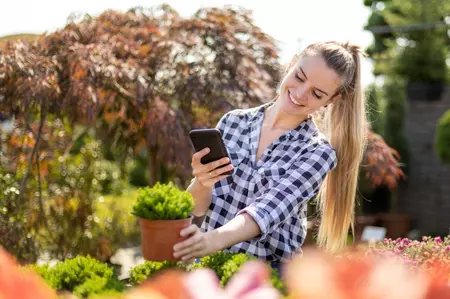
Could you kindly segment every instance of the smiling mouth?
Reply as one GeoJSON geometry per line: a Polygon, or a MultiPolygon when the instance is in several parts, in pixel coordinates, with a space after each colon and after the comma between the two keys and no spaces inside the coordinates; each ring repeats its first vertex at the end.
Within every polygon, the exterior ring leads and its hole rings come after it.
{"type": "Polygon", "coordinates": [[[291,102],[298,106],[303,107],[305,106],[301,104],[297,101],[291,96],[290,91],[288,91],[288,96],[291,102]]]}

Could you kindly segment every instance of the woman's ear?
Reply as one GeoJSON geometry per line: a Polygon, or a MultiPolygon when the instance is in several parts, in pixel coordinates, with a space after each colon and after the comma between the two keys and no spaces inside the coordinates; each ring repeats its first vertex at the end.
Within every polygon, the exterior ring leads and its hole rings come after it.
{"type": "Polygon", "coordinates": [[[333,96],[330,100],[327,105],[331,104],[335,104],[337,101],[341,100],[342,96],[341,98],[341,94],[336,94],[338,95],[333,96]]]}

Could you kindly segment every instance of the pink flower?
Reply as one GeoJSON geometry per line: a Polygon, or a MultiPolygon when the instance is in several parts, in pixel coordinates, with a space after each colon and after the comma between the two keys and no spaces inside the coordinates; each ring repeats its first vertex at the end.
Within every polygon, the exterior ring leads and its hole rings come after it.
{"type": "Polygon", "coordinates": [[[185,286],[192,299],[207,299],[211,298],[222,299],[248,299],[252,298],[267,299],[277,299],[281,298],[281,294],[275,289],[270,284],[269,270],[265,264],[255,261],[245,263],[240,271],[235,274],[225,288],[222,289],[215,273],[209,269],[198,269],[192,272],[185,277],[185,286]]]}
{"type": "Polygon", "coordinates": [[[433,240],[435,240],[435,242],[440,243],[442,243],[442,241],[441,237],[437,236],[439,237],[437,237],[433,240]]]}

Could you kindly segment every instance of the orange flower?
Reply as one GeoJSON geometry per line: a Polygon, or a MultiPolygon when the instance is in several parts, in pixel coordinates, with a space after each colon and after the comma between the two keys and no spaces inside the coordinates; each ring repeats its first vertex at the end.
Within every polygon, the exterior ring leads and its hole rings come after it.
{"type": "Polygon", "coordinates": [[[21,269],[15,260],[4,250],[0,247],[0,298],[3,299],[48,299],[57,298],[56,292],[55,292],[35,273],[21,269]]]}
{"type": "Polygon", "coordinates": [[[432,275],[425,271],[413,270],[407,267],[404,263],[397,259],[369,257],[355,253],[339,258],[330,256],[316,250],[305,250],[303,256],[296,257],[288,266],[286,276],[286,282],[290,298],[295,299],[402,299],[450,299],[450,286],[447,281],[441,277],[432,275]]]}

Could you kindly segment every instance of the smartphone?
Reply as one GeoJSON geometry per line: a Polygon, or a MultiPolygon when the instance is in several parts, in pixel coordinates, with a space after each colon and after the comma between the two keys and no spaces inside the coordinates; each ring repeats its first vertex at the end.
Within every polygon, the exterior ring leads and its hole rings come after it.
{"type": "MultiPolygon", "coordinates": [[[[210,152],[206,155],[202,157],[201,162],[202,164],[206,164],[220,159],[226,157],[227,157],[231,160],[229,154],[223,141],[221,133],[218,129],[214,128],[207,129],[199,129],[191,130],[189,134],[192,144],[196,152],[200,151],[207,147],[210,149],[210,152]]],[[[233,170],[222,173],[228,175],[233,174],[233,170]]],[[[228,165],[218,166],[220,167],[224,167],[228,165]]]]}

